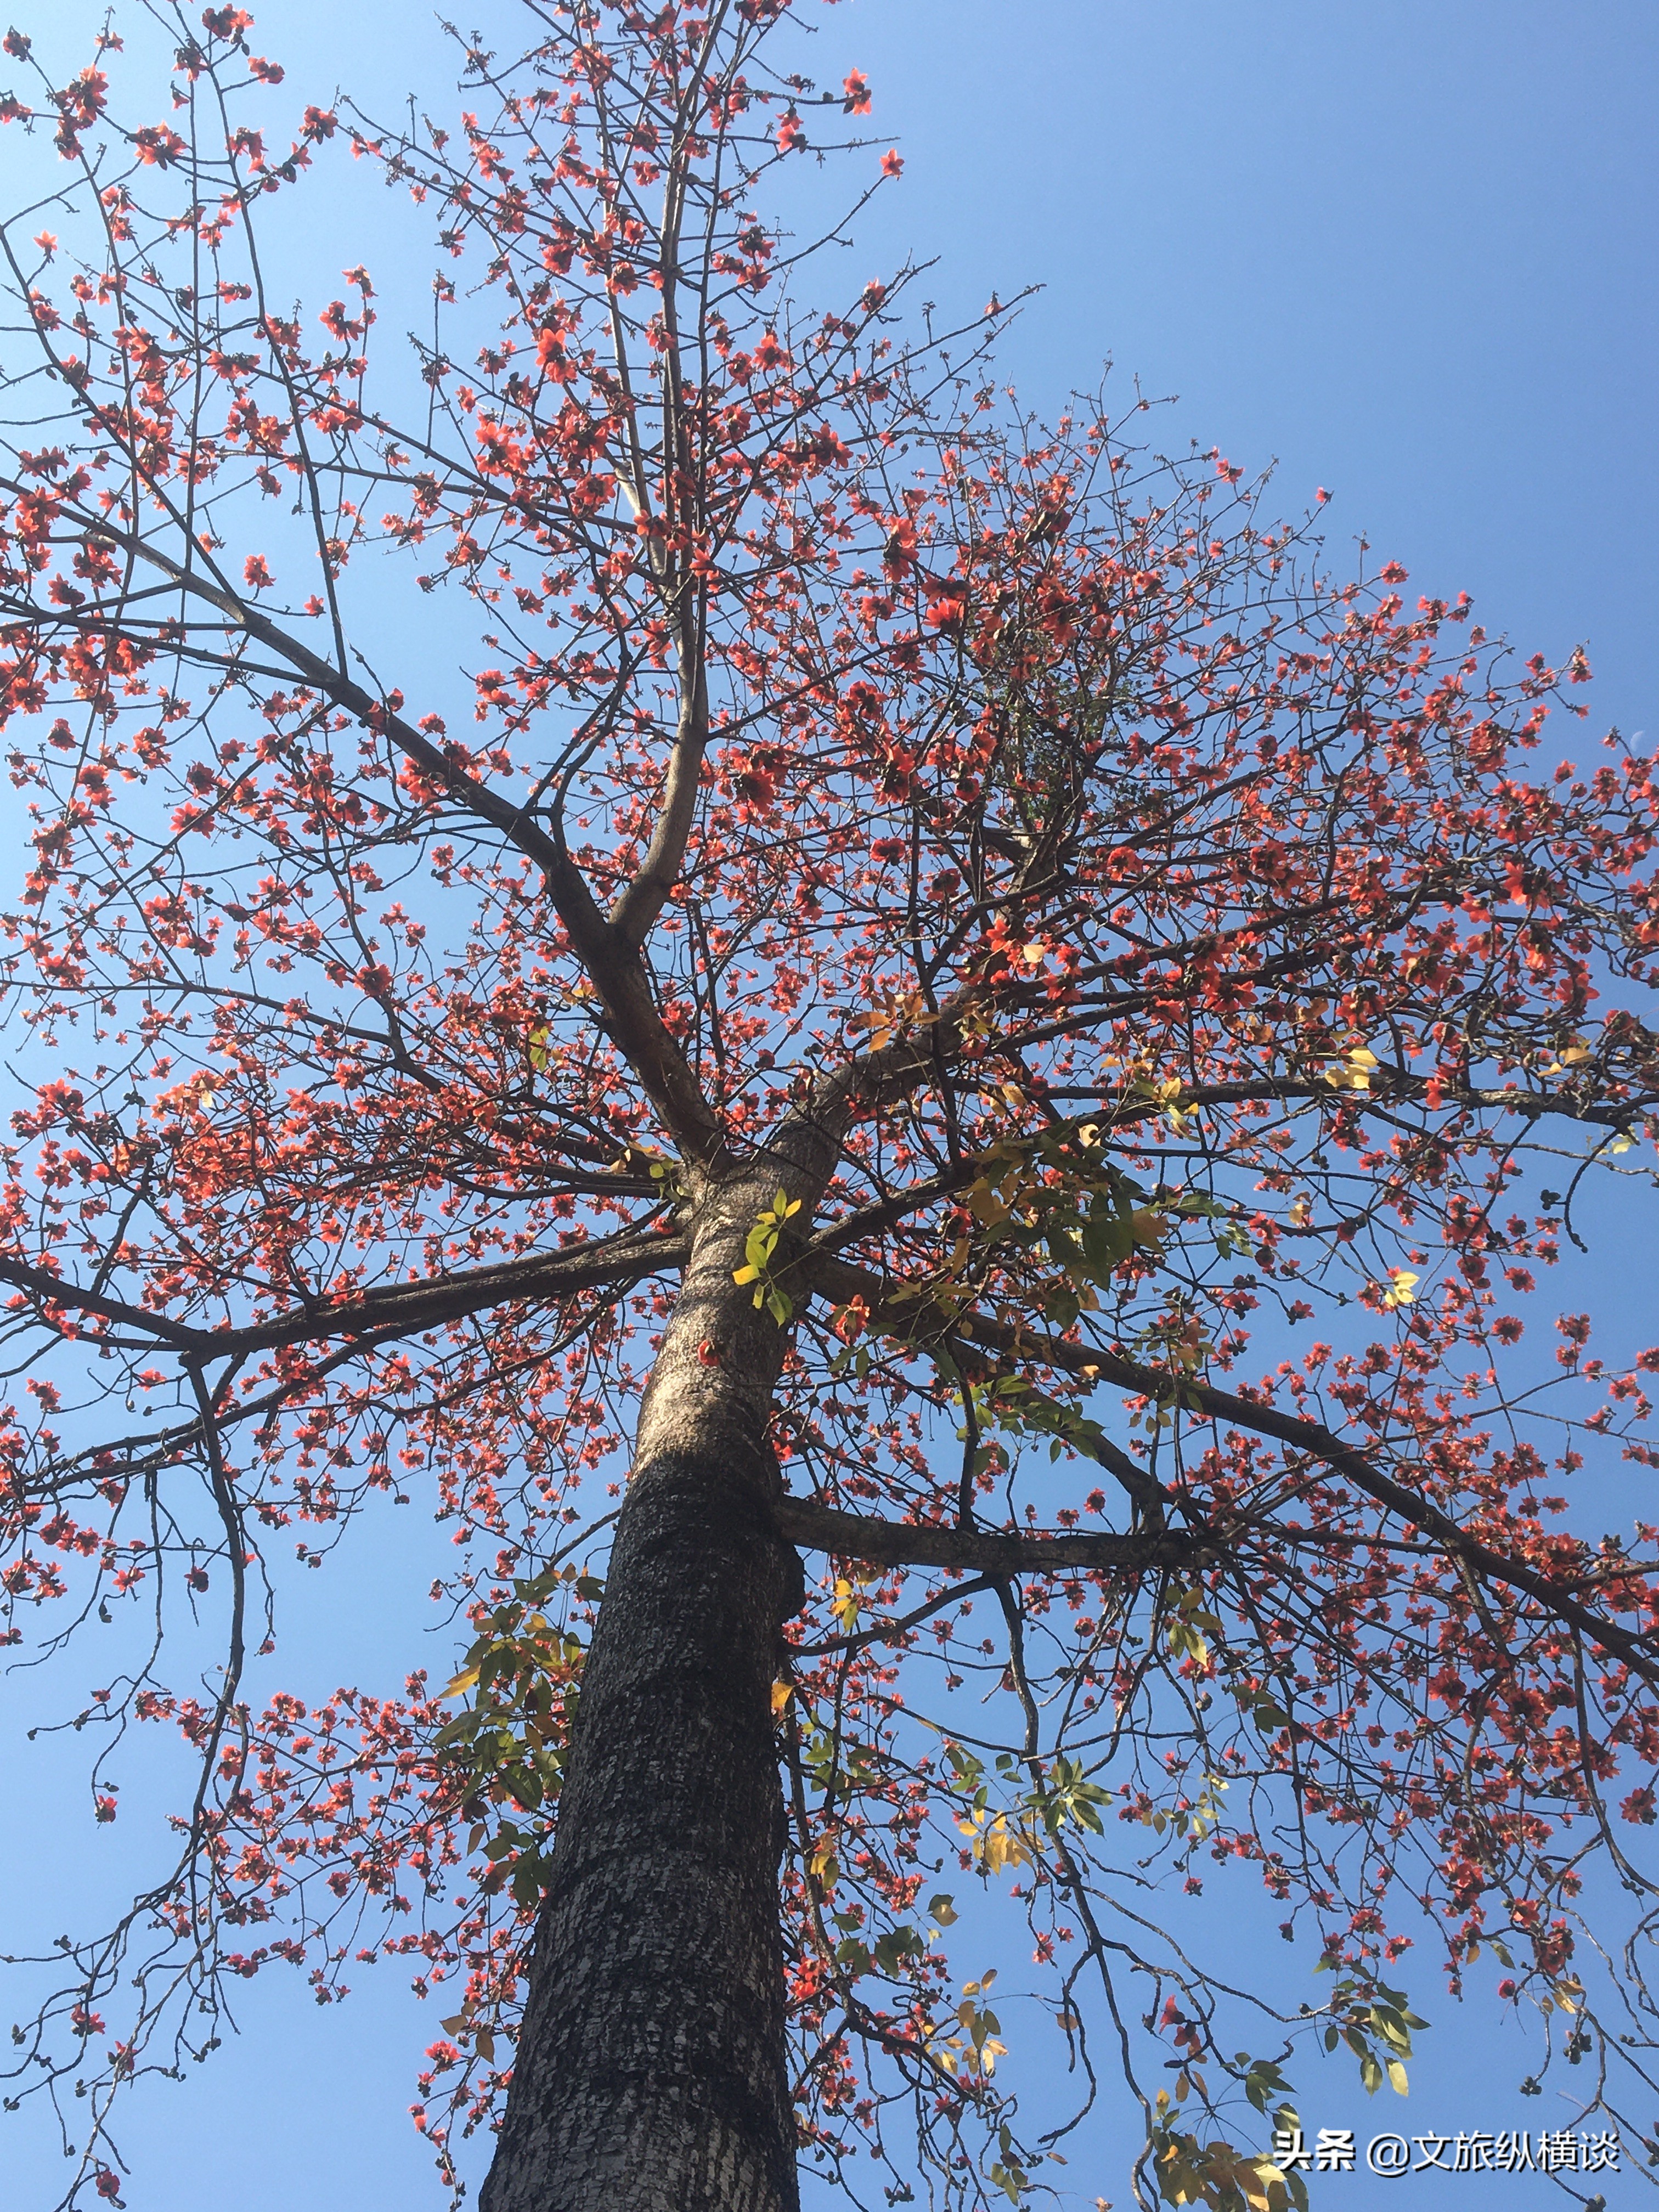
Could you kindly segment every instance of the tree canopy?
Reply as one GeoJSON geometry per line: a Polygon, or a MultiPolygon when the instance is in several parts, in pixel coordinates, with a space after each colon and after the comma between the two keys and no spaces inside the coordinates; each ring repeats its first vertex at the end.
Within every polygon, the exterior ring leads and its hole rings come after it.
{"type": "Polygon", "coordinates": [[[1659,1349],[1620,1366],[1542,1289],[1592,1172],[1647,1204],[1659,1115],[1653,765],[1611,733],[1581,767],[1546,749],[1589,669],[1522,658],[1392,564],[1348,573],[1218,449],[1163,455],[1146,402],[1103,388],[1045,424],[997,382],[999,307],[943,331],[906,267],[857,285],[798,226],[812,156],[854,179],[829,244],[902,163],[869,133],[866,77],[801,74],[817,13],[777,0],[538,0],[458,41],[461,111],[398,127],[293,93],[240,9],[167,7],[167,89],[112,29],[65,82],[14,31],[4,118],[51,168],[1,236],[9,303],[0,477],[0,709],[30,846],[0,926],[14,1071],[0,1250],[13,1397],[0,1437],[6,1640],[66,1673],[104,1820],[148,1729],[183,1733],[198,1778],[127,1916],[76,1934],[11,2060],[9,2094],[57,2100],[76,2151],[64,2203],[119,2197],[118,2090],[204,2055],[235,1978],[289,1963],[325,1995],[363,1957],[406,1960],[440,2018],[417,2115],[448,2178],[459,2133],[506,2122],[489,2206],[783,2207],[799,2160],[891,2203],[1086,2202],[1129,2166],[1138,2201],[1277,2211],[1306,2191],[1271,2151],[1322,2045],[1397,2087],[1437,1996],[1540,2014],[1540,2064],[1582,2060],[1585,2111],[1647,2127],[1659,1644],[1659,1530],[1628,1515],[1659,1349]],[[405,1655],[318,1706],[283,1686],[282,1599],[298,1564],[373,1585],[378,1529],[400,1507],[453,1523],[459,1672],[439,1684],[405,1655]],[[266,243],[350,155],[394,187],[386,218],[435,243],[431,294],[382,296],[368,261],[289,299],[266,243]],[[1292,1949],[1277,1986],[1241,1989],[1185,1893],[1264,1894],[1292,1949]],[[951,1937],[978,1889],[1029,1924],[1030,1984],[1006,2001],[951,1937]],[[1071,2106],[1024,2114],[998,2062],[1048,2037],[1071,2106]]]}

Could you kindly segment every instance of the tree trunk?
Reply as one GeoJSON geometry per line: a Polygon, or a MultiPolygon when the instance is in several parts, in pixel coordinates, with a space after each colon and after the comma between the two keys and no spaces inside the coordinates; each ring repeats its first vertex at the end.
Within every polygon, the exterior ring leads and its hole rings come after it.
{"type": "Polygon", "coordinates": [[[791,2212],[797,2204],[796,2138],[787,2069],[777,1869],[786,1833],[771,1705],[782,1621],[801,1601],[800,1562],[776,1534],[772,1505],[781,1485],[764,1428],[783,1339],[731,1283],[746,1224],[768,1199],[746,1191],[722,1199],[700,1231],[683,1291],[641,1407],[635,1464],[586,1668],[507,2114],[479,2212],[791,2212]]]}

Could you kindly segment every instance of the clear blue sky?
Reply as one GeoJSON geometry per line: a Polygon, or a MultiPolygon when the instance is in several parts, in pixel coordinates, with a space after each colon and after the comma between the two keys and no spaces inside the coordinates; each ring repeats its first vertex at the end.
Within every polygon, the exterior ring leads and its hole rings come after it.
{"type": "MultiPolygon", "coordinates": [[[[1160,438],[1214,443],[1251,468],[1277,458],[1288,508],[1329,486],[1332,545],[1361,532],[1437,594],[1470,589],[1488,626],[1557,659],[1583,639],[1599,676],[1592,714],[1631,731],[1655,728],[1656,445],[1659,9],[1649,0],[1540,5],[1537,0],[845,0],[819,39],[824,78],[860,65],[876,88],[875,128],[902,147],[907,171],[859,240],[859,279],[908,252],[940,257],[928,294],[969,308],[1035,281],[1045,288],[1006,339],[1003,365],[1036,406],[1050,410],[1111,356],[1124,383],[1182,398],[1160,438]]],[[[384,1967],[327,2012],[275,1976],[249,1986],[243,2039],[181,2087],[147,2093],[130,2115],[133,2212],[287,2212],[297,2203],[374,2212],[438,2201],[405,2113],[419,2052],[437,2026],[384,1967]]],[[[94,1893],[139,1874],[142,1788],[134,1771],[118,1828],[93,1833],[70,1813],[75,1748],[5,1741],[0,1894],[46,1933],[88,1918],[94,1893]]],[[[435,40],[410,0],[284,0],[259,12],[259,39],[306,100],[363,85],[373,106],[418,82],[434,112],[435,40]]],[[[411,1597],[430,1572],[425,1540],[412,1528],[375,1553],[369,1585],[315,1576],[284,1639],[295,1685],[393,1684],[422,1650],[411,1597]]],[[[1517,2099],[1515,2039],[1473,2013],[1429,2039],[1407,2109],[1337,2087],[1303,2099],[1310,2122],[1378,2128],[1561,2126],[1571,2115],[1517,2099]]],[[[1347,2212],[1422,2196],[1467,2206],[1557,2203],[1540,2180],[1332,2180],[1322,2202],[1347,2212]]],[[[4,2204],[36,2212],[54,2201],[58,2160],[26,2119],[0,2119],[4,2204]]],[[[349,178],[341,191],[368,226],[314,276],[330,286],[340,258],[368,259],[389,293],[392,258],[375,246],[390,205],[349,178]]],[[[1088,2190],[1124,2199],[1120,2147],[1102,2142],[1088,2190]]],[[[93,9],[18,3],[23,26],[49,36],[46,18],[96,21],[93,9]]]]}

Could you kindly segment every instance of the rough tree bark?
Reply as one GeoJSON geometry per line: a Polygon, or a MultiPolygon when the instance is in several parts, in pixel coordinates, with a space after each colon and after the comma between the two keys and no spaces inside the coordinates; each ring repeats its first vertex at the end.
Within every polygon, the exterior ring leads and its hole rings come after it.
{"type": "Polygon", "coordinates": [[[747,1230],[775,1188],[775,1172],[763,1184],[749,1174],[704,1198],[682,1291],[641,1406],[634,1473],[617,1531],[583,1687],[506,2121],[480,2212],[787,2212],[797,2204],[796,2137],[787,2069],[778,1878],[785,1824],[771,1705],[782,1622],[802,1601],[801,1562],[775,1529],[780,1475],[766,1436],[767,1412],[784,1346],[783,1333],[732,1284],[747,1230]]]}

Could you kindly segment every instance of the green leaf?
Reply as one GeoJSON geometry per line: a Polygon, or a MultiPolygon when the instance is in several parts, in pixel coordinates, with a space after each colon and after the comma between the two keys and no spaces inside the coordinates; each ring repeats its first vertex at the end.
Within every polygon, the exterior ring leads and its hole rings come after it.
{"type": "Polygon", "coordinates": [[[1090,1274],[1101,1283],[1130,1256],[1134,1246],[1130,1217],[1119,1212],[1104,1212],[1092,1210],[1084,1229],[1082,1249],[1090,1274]]]}
{"type": "Polygon", "coordinates": [[[884,1933],[874,1946],[873,1957],[876,1964],[885,1974],[896,1974],[906,1959],[921,1954],[924,1948],[921,1937],[910,1928],[900,1928],[884,1933]]]}

